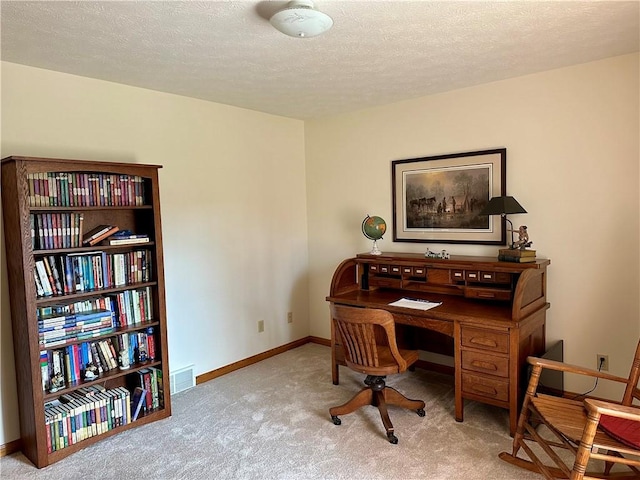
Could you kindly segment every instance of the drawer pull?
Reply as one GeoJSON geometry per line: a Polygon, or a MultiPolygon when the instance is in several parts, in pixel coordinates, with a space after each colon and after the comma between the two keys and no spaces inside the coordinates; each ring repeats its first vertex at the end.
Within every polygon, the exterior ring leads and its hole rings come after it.
{"type": "Polygon", "coordinates": [[[487,394],[492,395],[494,396],[498,394],[497,390],[494,388],[489,386],[481,385],[475,384],[477,385],[473,385],[472,389],[483,394],[487,394]]]}
{"type": "Polygon", "coordinates": [[[498,367],[494,364],[489,362],[475,360],[471,362],[472,366],[480,368],[487,370],[497,371],[498,367]]]}
{"type": "Polygon", "coordinates": [[[477,295],[477,297],[484,298],[495,298],[495,294],[491,292],[478,292],[477,295]]]}
{"type": "Polygon", "coordinates": [[[470,343],[487,347],[495,348],[499,345],[493,340],[488,338],[481,337],[477,338],[478,337],[474,337],[470,339],[470,343]]]}

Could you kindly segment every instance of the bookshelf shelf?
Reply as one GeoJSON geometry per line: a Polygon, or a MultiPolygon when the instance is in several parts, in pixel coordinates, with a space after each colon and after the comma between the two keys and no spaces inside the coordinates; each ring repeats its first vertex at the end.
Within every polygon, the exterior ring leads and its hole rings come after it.
{"type": "Polygon", "coordinates": [[[14,156],[2,159],[2,201],[21,434],[21,450],[38,469],[52,464],[100,440],[138,426],[171,416],[162,236],[159,196],[158,165],[148,165],[14,156]],[[81,246],[82,234],[104,224],[148,236],[149,242],[133,244],[81,246]],[[131,422],[130,399],[136,385],[147,389],[147,412],[131,422]],[[85,374],[95,366],[95,379],[85,374]],[[43,288],[43,283],[54,291],[55,295],[43,288]]]}

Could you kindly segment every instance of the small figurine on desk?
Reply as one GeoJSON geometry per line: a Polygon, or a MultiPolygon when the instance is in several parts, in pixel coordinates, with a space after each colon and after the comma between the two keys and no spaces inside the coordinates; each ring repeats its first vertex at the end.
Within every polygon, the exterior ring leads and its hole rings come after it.
{"type": "Polygon", "coordinates": [[[525,248],[530,247],[532,243],[529,239],[528,231],[527,230],[527,226],[524,225],[519,227],[518,231],[519,235],[519,240],[513,243],[513,249],[519,249],[524,250],[525,248]]]}
{"type": "Polygon", "coordinates": [[[430,258],[450,259],[449,253],[444,249],[440,252],[442,253],[431,252],[429,248],[428,247],[425,253],[425,257],[430,258]]]}

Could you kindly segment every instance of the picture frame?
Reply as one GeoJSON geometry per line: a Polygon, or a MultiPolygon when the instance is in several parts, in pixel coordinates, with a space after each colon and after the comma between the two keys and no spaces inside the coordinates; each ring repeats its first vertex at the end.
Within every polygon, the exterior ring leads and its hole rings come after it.
{"type": "Polygon", "coordinates": [[[506,195],[506,148],[492,149],[392,161],[393,242],[402,242],[505,245],[506,235],[504,218],[498,215],[488,216],[477,215],[492,197],[506,195]]]}

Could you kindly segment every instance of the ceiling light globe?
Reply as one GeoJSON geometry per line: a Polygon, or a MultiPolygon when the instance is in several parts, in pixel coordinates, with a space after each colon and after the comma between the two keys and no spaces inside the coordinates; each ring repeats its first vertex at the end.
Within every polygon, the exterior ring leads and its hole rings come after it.
{"type": "Polygon", "coordinates": [[[285,8],[275,13],[270,19],[270,23],[279,31],[289,36],[301,38],[310,38],[322,34],[331,28],[333,24],[333,20],[329,15],[314,9],[313,2],[309,0],[295,0],[290,2],[285,8]]]}

